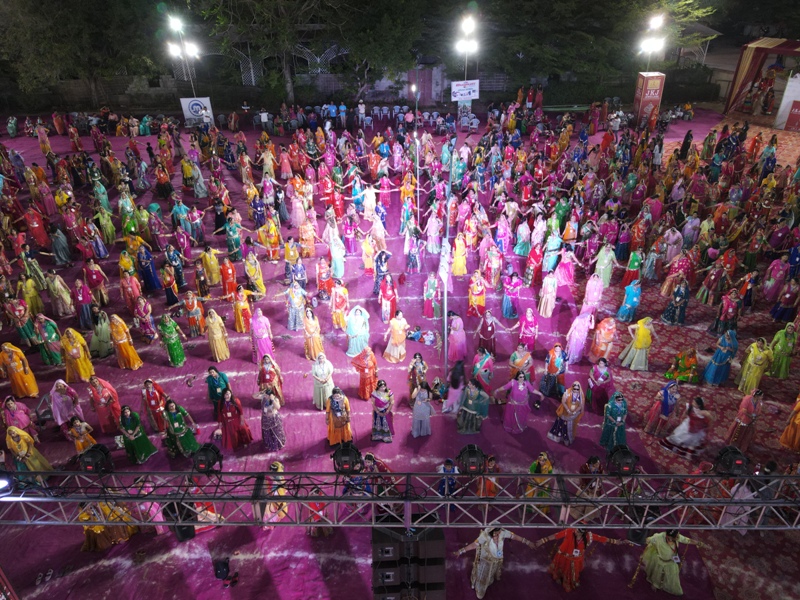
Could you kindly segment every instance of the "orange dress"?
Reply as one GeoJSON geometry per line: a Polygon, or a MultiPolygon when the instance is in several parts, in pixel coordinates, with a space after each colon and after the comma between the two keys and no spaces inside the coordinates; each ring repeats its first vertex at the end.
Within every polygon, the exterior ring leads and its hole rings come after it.
{"type": "Polygon", "coordinates": [[[781,436],[779,441],[782,446],[795,452],[800,451],[800,396],[794,407],[789,419],[789,421],[781,436]]]}
{"type": "Polygon", "coordinates": [[[344,396],[337,408],[333,397],[326,399],[326,422],[328,430],[327,437],[330,445],[334,446],[343,442],[347,442],[352,441],[352,432],[350,422],[350,409],[349,400],[344,396]]]}

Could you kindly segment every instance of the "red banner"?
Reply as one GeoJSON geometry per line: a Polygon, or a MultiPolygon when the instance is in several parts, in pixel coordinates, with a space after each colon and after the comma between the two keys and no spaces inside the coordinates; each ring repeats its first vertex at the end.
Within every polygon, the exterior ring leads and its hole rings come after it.
{"type": "Polygon", "coordinates": [[[800,131],[800,101],[793,101],[784,129],[787,131],[800,131]]]}
{"type": "Polygon", "coordinates": [[[636,124],[646,123],[648,127],[652,130],[655,126],[660,110],[660,105],[663,93],[665,74],[657,72],[640,72],[638,75],[634,100],[634,107],[633,111],[636,124]]]}

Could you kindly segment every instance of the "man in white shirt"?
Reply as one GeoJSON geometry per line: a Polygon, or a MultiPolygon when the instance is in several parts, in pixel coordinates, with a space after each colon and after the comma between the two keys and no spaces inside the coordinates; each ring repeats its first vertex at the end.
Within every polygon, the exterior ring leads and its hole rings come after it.
{"type": "Polygon", "coordinates": [[[363,125],[365,119],[366,113],[366,107],[363,99],[360,99],[358,105],[358,113],[359,125],[363,125]]]}

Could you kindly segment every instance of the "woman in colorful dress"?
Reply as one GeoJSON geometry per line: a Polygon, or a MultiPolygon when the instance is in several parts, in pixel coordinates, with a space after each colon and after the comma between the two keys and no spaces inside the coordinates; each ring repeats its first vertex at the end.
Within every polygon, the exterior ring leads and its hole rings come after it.
{"type": "Polygon", "coordinates": [[[94,374],[94,368],[91,362],[91,356],[88,345],[82,335],[72,328],[67,328],[61,340],[62,344],[62,355],[66,369],[66,379],[67,383],[80,382],[88,382],[90,376],[94,374]]]}
{"type": "MultiPolygon", "coordinates": [[[[26,432],[16,427],[12,426],[7,428],[6,437],[6,445],[11,454],[15,467],[17,471],[45,472],[54,470],[49,462],[35,447],[33,438],[26,432]]],[[[42,486],[44,483],[43,476],[37,476],[37,480],[42,486]]]]}
{"type": "Polygon", "coordinates": [[[609,456],[615,446],[626,444],[626,427],[625,423],[628,412],[628,404],[621,392],[615,392],[605,407],[604,412],[604,416],[603,427],[599,443],[604,447],[609,456]]]}
{"type": "Polygon", "coordinates": [[[97,443],[91,435],[93,428],[76,415],[69,419],[69,427],[67,433],[68,437],[74,442],[76,454],[80,455],[84,453],[97,443]]]}
{"type": "Polygon", "coordinates": [[[370,331],[369,324],[369,315],[361,306],[355,306],[347,313],[346,320],[346,333],[348,337],[348,346],[346,355],[352,358],[358,356],[369,343],[369,335],[370,331]]]}
{"type": "Polygon", "coordinates": [[[114,351],[110,329],[110,321],[107,313],[100,309],[98,305],[94,304],[91,309],[93,324],[93,334],[90,340],[89,345],[90,354],[92,358],[104,358],[111,355],[114,351]]]}
{"type": "Polygon", "coordinates": [[[269,392],[275,394],[282,407],[285,403],[285,399],[283,393],[283,378],[280,368],[270,355],[266,354],[261,359],[257,382],[259,393],[263,394],[269,392]]]}
{"type": "Polygon", "coordinates": [[[181,367],[184,363],[186,359],[184,349],[181,342],[181,337],[185,342],[187,338],[179,326],[171,317],[169,313],[165,313],[159,322],[158,329],[161,335],[161,344],[166,349],[170,365],[174,367],[181,367]]]}
{"type": "Polygon", "coordinates": [[[539,389],[545,396],[556,399],[562,398],[565,390],[565,372],[568,365],[566,356],[560,343],[556,343],[548,353],[545,362],[545,372],[540,382],[539,389]]]}
{"type": "Polygon", "coordinates": [[[372,441],[379,441],[391,444],[394,433],[393,416],[393,408],[394,402],[392,393],[384,380],[378,380],[376,388],[371,395],[372,411],[372,432],[371,437],[372,441]]]}
{"type": "Polygon", "coordinates": [[[555,308],[557,296],[558,282],[555,273],[550,272],[543,279],[537,310],[540,316],[547,319],[551,318],[555,308]]]}
{"type": "Polygon", "coordinates": [[[580,587],[580,578],[585,566],[585,560],[589,546],[593,543],[609,543],[617,545],[624,543],[631,545],[634,543],[606,537],[580,528],[576,529],[568,528],[541,539],[534,544],[535,548],[552,540],[561,540],[548,570],[554,580],[562,586],[565,592],[570,592],[580,587]]]}
{"type": "Polygon", "coordinates": [[[508,433],[517,434],[521,433],[527,428],[527,419],[530,413],[530,397],[535,396],[534,408],[539,409],[542,395],[526,378],[524,372],[519,371],[513,379],[496,391],[508,391],[503,421],[503,427],[508,433]]]}
{"type": "Polygon", "coordinates": [[[690,293],[688,282],[681,272],[679,274],[678,281],[672,294],[672,299],[661,315],[661,321],[666,324],[671,325],[684,325],[685,319],[690,293]]]}
{"type": "Polygon", "coordinates": [[[189,337],[198,337],[205,334],[206,324],[202,302],[198,299],[192,291],[188,291],[183,301],[183,308],[187,316],[189,332],[189,337]]]}
{"type": "Polygon", "coordinates": [[[146,292],[151,292],[161,290],[163,286],[160,279],[156,268],[155,261],[151,253],[145,245],[141,245],[136,253],[136,257],[140,279],[146,292]]]}
{"type": "Polygon", "coordinates": [[[483,389],[491,398],[492,392],[490,383],[493,376],[494,360],[492,354],[483,347],[479,347],[473,361],[472,375],[474,379],[478,381],[483,389]]]}
{"type": "Polygon", "coordinates": [[[789,282],[784,285],[777,302],[775,303],[770,312],[774,322],[790,322],[794,320],[797,312],[797,306],[800,301],[800,284],[797,278],[792,278],[789,282]]]}
{"type": "Polygon", "coordinates": [[[690,348],[677,354],[665,375],[667,379],[675,380],[683,382],[695,384],[699,383],[698,364],[695,348],[690,348]]]}
{"type": "Polygon", "coordinates": [[[3,400],[2,411],[2,422],[5,427],[16,427],[26,432],[38,443],[39,441],[38,433],[36,424],[31,420],[31,411],[24,403],[16,401],[13,396],[8,396],[3,400]]]}
{"type": "Polygon", "coordinates": [[[267,452],[277,452],[285,446],[286,442],[286,436],[283,425],[283,421],[280,411],[281,402],[277,395],[272,391],[268,391],[262,394],[261,407],[261,422],[262,442],[264,447],[267,452]]]}
{"type": "Polygon", "coordinates": [[[755,435],[756,425],[763,408],[763,392],[758,389],[753,389],[751,393],[743,397],[740,403],[738,411],[734,421],[728,431],[725,441],[727,445],[734,445],[742,452],[747,452],[749,446],[752,442],[755,435]]]}
{"type": "Polygon", "coordinates": [[[369,400],[373,391],[377,385],[377,361],[375,356],[368,344],[360,353],[353,358],[351,364],[359,374],[359,387],[358,396],[364,400],[369,400]]]}
{"type": "Polygon", "coordinates": [[[242,333],[249,333],[251,324],[252,316],[250,301],[250,297],[254,295],[250,290],[245,289],[242,285],[238,285],[233,295],[234,327],[235,331],[242,333]]]}
{"type": "Polygon", "coordinates": [[[249,445],[253,438],[243,412],[243,408],[240,400],[234,396],[232,390],[228,387],[222,391],[222,398],[217,407],[216,412],[217,430],[216,435],[221,436],[221,445],[224,450],[235,451],[244,446],[249,445]]]}
{"type": "Polygon", "coordinates": [[[566,336],[566,351],[569,364],[576,364],[580,362],[584,356],[588,332],[594,328],[594,316],[590,313],[584,313],[577,316],[573,322],[566,336]]]}
{"type": "Polygon", "coordinates": [[[403,315],[403,311],[397,310],[393,319],[389,322],[389,326],[384,336],[384,342],[388,339],[388,343],[383,355],[384,359],[391,363],[398,363],[404,361],[406,356],[406,333],[410,327],[403,315]]]}
{"type": "Polygon", "coordinates": [[[484,598],[488,588],[494,581],[499,580],[502,572],[504,555],[504,540],[509,539],[526,544],[530,548],[535,548],[533,543],[502,528],[486,528],[474,542],[461,548],[456,553],[456,557],[474,549],[476,553],[470,578],[471,586],[475,591],[478,599],[484,598]]]}
{"type": "Polygon", "coordinates": [[[779,442],[781,446],[794,452],[800,452],[800,395],[797,396],[796,402],[788,418],[786,426],[779,439],[779,442]]]}
{"type": "Polygon", "coordinates": [[[340,388],[334,387],[330,395],[325,401],[325,405],[327,432],[327,437],[329,445],[333,446],[352,441],[351,416],[351,410],[349,401],[340,388]]]}
{"type": "Polygon", "coordinates": [[[324,352],[322,341],[320,324],[318,319],[314,314],[313,310],[310,307],[305,309],[303,322],[304,324],[304,349],[305,355],[308,360],[314,361],[319,354],[324,352]]]}
{"type": "Polygon", "coordinates": [[[784,287],[784,283],[789,273],[790,267],[787,254],[783,254],[779,259],[774,259],[767,269],[764,276],[764,282],[762,286],[762,293],[768,304],[775,304],[778,300],[784,287]]]}
{"type": "Polygon", "coordinates": [[[510,378],[515,379],[517,374],[521,372],[524,376],[526,381],[530,381],[533,368],[533,359],[531,354],[524,343],[520,342],[517,346],[517,348],[511,355],[509,359],[510,378]]]}
{"type": "Polygon", "coordinates": [[[95,374],[89,379],[90,406],[92,411],[96,413],[99,423],[101,431],[108,434],[114,434],[117,430],[121,412],[118,395],[113,386],[108,381],[98,378],[95,374]]]}
{"type": "Polygon", "coordinates": [[[586,283],[584,296],[580,314],[585,314],[589,313],[593,315],[596,314],[597,309],[602,299],[604,288],[602,280],[596,273],[590,276],[586,283]]]}
{"type": "Polygon", "coordinates": [[[728,331],[719,338],[713,355],[705,369],[703,375],[704,381],[712,385],[719,386],[728,379],[732,362],[738,350],[738,343],[736,331],[728,331]]]}
{"type": "Polygon", "coordinates": [[[483,315],[485,311],[485,303],[487,283],[480,271],[476,270],[471,277],[468,288],[468,303],[467,316],[474,316],[479,317],[483,315]]]}
{"type": "Polygon", "coordinates": [[[504,292],[502,304],[502,313],[505,318],[512,319],[518,318],[519,300],[519,296],[523,283],[515,271],[510,276],[503,279],[503,290],[504,292]]]}
{"type": "Polygon", "coordinates": [[[435,272],[430,272],[423,288],[423,298],[424,302],[423,309],[423,317],[431,319],[436,318],[440,318],[441,314],[441,306],[439,302],[440,290],[439,281],[435,272]]]}
{"type": "Polygon", "coordinates": [[[109,328],[111,340],[114,347],[119,367],[123,369],[138,370],[143,364],[143,363],[133,345],[129,329],[123,320],[117,315],[111,315],[109,328]]]}
{"type": "Polygon", "coordinates": [[[652,325],[653,319],[649,317],[639,320],[636,325],[629,325],[628,330],[632,340],[619,356],[622,366],[630,368],[633,371],[647,371],[649,366],[648,359],[653,338],[657,338],[652,325]]]}
{"type": "MultiPolygon", "coordinates": [[[[482,423],[488,416],[488,409],[490,402],[490,398],[481,388],[480,382],[472,378],[467,384],[461,394],[457,416],[457,431],[461,434],[475,434],[480,432],[482,423]]],[[[451,390],[451,394],[455,392],[451,390]]]]}
{"type": "Polygon", "coordinates": [[[61,336],[56,323],[40,312],[36,317],[34,324],[35,330],[41,339],[41,343],[38,346],[41,358],[45,365],[60,365],[62,361],[61,352],[61,336]]]}
{"type": "Polygon", "coordinates": [[[625,289],[625,295],[622,303],[616,315],[616,319],[624,323],[631,323],[635,318],[636,312],[641,301],[642,289],[638,279],[631,282],[625,289]]]}
{"type": "Polygon", "coordinates": [[[200,448],[200,444],[196,441],[195,433],[198,429],[197,424],[186,409],[177,405],[173,399],[167,399],[163,413],[166,423],[166,435],[164,442],[169,458],[175,458],[179,453],[185,457],[190,457],[200,448]]]}
{"type": "Polygon", "coordinates": [[[706,547],[702,543],[694,541],[679,534],[677,530],[659,533],[647,538],[647,546],[642,557],[642,561],[648,581],[654,590],[662,590],[672,595],[681,596],[683,592],[680,582],[680,574],[682,558],[679,551],[679,543],[688,544],[693,544],[700,547],[706,547]]]}
{"type": "Polygon", "coordinates": [[[158,335],[152,313],[152,308],[150,303],[144,296],[140,296],[137,300],[135,311],[135,319],[138,323],[138,327],[139,331],[146,340],[148,344],[152,344],[158,337],[158,335]]]}
{"type": "Polygon", "coordinates": [[[788,323],[784,329],[777,332],[774,337],[770,345],[773,355],[773,363],[770,372],[770,376],[786,380],[789,376],[791,360],[798,337],[794,323],[788,323]]]}
{"type": "Polygon", "coordinates": [[[747,353],[742,363],[742,368],[736,379],[739,391],[745,393],[758,388],[762,377],[772,366],[773,358],[773,353],[767,344],[765,338],[761,337],[748,347],[747,353]]]}
{"type": "Polygon", "coordinates": [[[263,356],[268,355],[274,359],[273,334],[271,328],[271,324],[269,320],[263,313],[262,308],[257,308],[251,320],[250,327],[252,351],[252,359],[255,364],[261,364],[263,356]]]}
{"type": "Polygon", "coordinates": [[[228,345],[228,336],[224,321],[218,315],[214,309],[209,309],[206,321],[206,332],[213,361],[221,362],[230,358],[230,353],[228,345]]]}
{"type": "Polygon", "coordinates": [[[645,432],[659,438],[668,424],[671,417],[674,414],[680,400],[679,385],[679,381],[671,381],[656,393],[654,400],[647,414],[647,417],[643,428],[645,432]]]}
{"type": "Polygon", "coordinates": [[[592,407],[595,412],[603,414],[605,406],[609,399],[615,392],[615,388],[612,374],[609,368],[607,359],[601,357],[595,365],[589,370],[588,385],[588,389],[586,393],[587,407],[592,407]]]}
{"type": "Polygon", "coordinates": [[[561,398],[561,402],[556,411],[556,420],[546,436],[554,442],[560,442],[569,447],[575,440],[577,431],[577,427],[582,417],[585,410],[585,398],[580,383],[575,380],[570,389],[565,390],[561,398]]]}
{"type": "Polygon", "coordinates": [[[707,432],[710,428],[714,418],[709,411],[705,410],[703,398],[697,397],[691,402],[687,403],[683,420],[668,437],[660,442],[664,447],[681,455],[693,455],[704,447],[707,439],[707,432]]]}
{"type": "Polygon", "coordinates": [[[320,353],[312,367],[311,374],[314,381],[313,396],[313,403],[318,410],[324,410],[328,399],[335,388],[332,377],[334,371],[332,363],[328,361],[324,353],[320,353]]]}
{"type": "Polygon", "coordinates": [[[134,314],[137,300],[142,295],[141,285],[138,279],[126,271],[124,271],[121,276],[120,283],[120,291],[123,301],[131,314],[134,314]]]}
{"type": "Polygon", "coordinates": [[[130,408],[131,407],[126,405],[121,407],[119,422],[119,429],[122,435],[124,448],[128,459],[131,464],[143,464],[152,456],[157,453],[157,449],[152,443],[145,432],[142,424],[139,415],[130,408]]]}
{"type": "Polygon", "coordinates": [[[285,300],[288,313],[288,317],[287,328],[292,331],[296,331],[304,328],[302,323],[307,293],[299,284],[297,281],[293,281],[287,291],[276,294],[276,297],[285,296],[285,300]]]}

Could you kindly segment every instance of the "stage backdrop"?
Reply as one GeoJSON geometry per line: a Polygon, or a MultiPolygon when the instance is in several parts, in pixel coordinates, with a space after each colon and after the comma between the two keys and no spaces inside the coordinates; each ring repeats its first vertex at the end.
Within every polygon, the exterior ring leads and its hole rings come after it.
{"type": "Polygon", "coordinates": [[[181,105],[185,119],[199,119],[203,117],[202,111],[204,106],[208,109],[208,113],[212,118],[212,123],[214,121],[210,97],[200,97],[196,98],[180,98],[181,105]]]}
{"type": "Polygon", "coordinates": [[[773,126],[777,129],[784,129],[788,131],[800,131],[800,73],[797,73],[788,80],[778,112],[773,126]]]}

